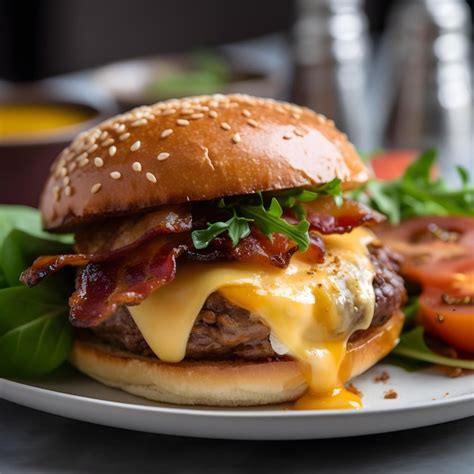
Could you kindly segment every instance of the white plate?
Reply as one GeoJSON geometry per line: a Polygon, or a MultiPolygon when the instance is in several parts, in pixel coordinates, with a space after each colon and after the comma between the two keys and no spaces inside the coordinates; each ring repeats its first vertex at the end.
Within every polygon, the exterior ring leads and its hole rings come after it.
{"type": "Polygon", "coordinates": [[[185,407],[151,402],[99,384],[77,373],[72,372],[39,381],[15,381],[0,379],[0,396],[13,402],[62,416],[109,426],[162,434],[215,438],[238,439],[259,439],[263,440],[325,438],[373,434],[425,426],[463,418],[474,415],[474,375],[455,378],[446,377],[432,370],[409,373],[399,368],[380,364],[352,382],[362,391],[365,408],[358,411],[293,411],[284,406],[275,406],[253,409],[214,409],[206,407],[185,407]],[[375,383],[374,378],[384,370],[390,374],[390,380],[375,383]],[[383,394],[392,388],[398,395],[397,399],[385,399],[383,394]]]}

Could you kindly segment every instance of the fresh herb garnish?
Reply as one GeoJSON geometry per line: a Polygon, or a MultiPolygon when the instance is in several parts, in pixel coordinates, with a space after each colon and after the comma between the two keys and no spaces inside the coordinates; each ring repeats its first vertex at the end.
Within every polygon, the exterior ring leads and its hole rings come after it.
{"type": "Polygon", "coordinates": [[[246,237],[250,234],[249,219],[242,217],[238,217],[234,210],[234,215],[228,220],[224,222],[216,222],[209,225],[206,229],[193,231],[192,236],[193,244],[196,249],[203,249],[207,247],[211,241],[221,234],[227,232],[231,240],[234,247],[237,245],[240,240],[246,237]]]}
{"type": "Polygon", "coordinates": [[[305,189],[298,188],[276,192],[258,193],[251,195],[221,199],[215,203],[215,207],[230,215],[229,220],[210,223],[206,229],[192,231],[193,245],[198,249],[206,248],[215,237],[227,232],[234,247],[244,238],[250,234],[250,223],[254,224],[264,235],[271,239],[274,233],[284,234],[292,240],[297,243],[299,251],[303,252],[307,250],[310,244],[309,231],[309,223],[306,219],[306,212],[301,203],[309,202],[323,196],[332,196],[339,206],[342,202],[342,196],[341,181],[337,178],[321,186],[305,189]],[[300,220],[295,224],[291,224],[283,216],[285,208],[289,210],[300,220]]]}
{"type": "Polygon", "coordinates": [[[424,327],[415,327],[415,328],[401,335],[399,344],[393,349],[392,353],[399,356],[440,365],[466,369],[474,370],[474,360],[459,359],[442,356],[434,352],[429,348],[424,339],[424,327]]]}
{"type": "Polygon", "coordinates": [[[450,189],[443,177],[433,178],[433,166],[436,160],[436,150],[428,150],[420,155],[406,170],[402,177],[398,179],[384,182],[378,181],[371,181],[366,185],[350,195],[355,199],[361,201],[386,215],[392,224],[397,224],[402,220],[412,217],[428,215],[451,215],[474,216],[474,187],[469,185],[470,179],[468,170],[461,167],[457,168],[462,184],[462,188],[456,190],[450,189]]]}
{"type": "Polygon", "coordinates": [[[21,273],[37,256],[47,254],[67,253],[71,251],[72,236],[54,236],[41,230],[39,211],[34,209],[20,206],[0,206],[0,376],[5,377],[37,376],[47,374],[63,363],[69,353],[72,342],[72,329],[68,321],[68,307],[67,300],[73,286],[74,278],[72,272],[69,279],[64,273],[59,277],[54,277],[32,289],[22,286],[19,279],[21,273]]]}

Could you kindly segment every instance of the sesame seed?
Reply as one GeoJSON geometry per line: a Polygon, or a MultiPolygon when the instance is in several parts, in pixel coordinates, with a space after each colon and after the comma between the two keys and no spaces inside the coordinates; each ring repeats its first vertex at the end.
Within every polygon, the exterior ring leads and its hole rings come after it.
{"type": "Polygon", "coordinates": [[[212,110],[209,112],[209,116],[212,118],[216,118],[218,117],[218,113],[214,110],[212,110]]]}
{"type": "Polygon", "coordinates": [[[159,161],[163,161],[170,157],[170,153],[165,152],[161,152],[158,156],[157,154],[157,160],[159,161]]]}
{"type": "Polygon", "coordinates": [[[75,162],[71,162],[68,166],[69,172],[73,172],[77,167],[77,163],[75,162]]]}
{"type": "Polygon", "coordinates": [[[93,194],[97,193],[101,188],[102,187],[101,183],[95,183],[91,188],[90,192],[93,194]]]}
{"type": "Polygon", "coordinates": [[[182,115],[189,115],[194,113],[194,109],[190,109],[188,108],[186,109],[182,109],[181,112],[182,115]]]}
{"type": "Polygon", "coordinates": [[[110,156],[114,156],[116,154],[117,150],[116,146],[110,146],[109,150],[108,151],[108,152],[110,156]]]}
{"type": "Polygon", "coordinates": [[[232,140],[235,143],[237,143],[241,141],[241,137],[239,133],[237,133],[233,135],[232,140]]]}
{"type": "Polygon", "coordinates": [[[191,119],[200,119],[204,117],[204,114],[202,113],[195,113],[191,115],[191,119]]]}
{"type": "Polygon", "coordinates": [[[252,127],[258,127],[258,122],[257,122],[253,119],[249,119],[248,121],[247,119],[247,124],[252,127]]]}
{"type": "Polygon", "coordinates": [[[275,110],[280,113],[285,113],[285,111],[282,107],[278,106],[274,108],[276,109],[275,110]]]}
{"type": "Polygon", "coordinates": [[[166,129],[160,134],[161,138],[165,138],[169,136],[173,133],[173,130],[171,129],[166,129]]]}
{"type": "Polygon", "coordinates": [[[124,141],[128,139],[129,138],[131,134],[128,132],[124,133],[119,136],[119,140],[121,141],[124,141]]]}
{"type": "Polygon", "coordinates": [[[124,131],[125,131],[126,127],[125,124],[120,124],[116,129],[118,133],[120,133],[124,131]]]}
{"type": "Polygon", "coordinates": [[[304,137],[304,132],[302,130],[296,129],[294,130],[294,134],[300,137],[304,137]]]}
{"type": "Polygon", "coordinates": [[[168,109],[167,109],[163,111],[161,115],[165,116],[166,115],[170,115],[176,113],[176,110],[172,108],[168,109]]]}
{"type": "Polygon", "coordinates": [[[209,101],[209,106],[212,107],[218,107],[219,105],[219,104],[216,100],[213,100],[209,101]]]}
{"type": "Polygon", "coordinates": [[[54,186],[53,189],[52,189],[55,200],[55,201],[59,201],[60,195],[61,190],[59,186],[54,186]]]}
{"type": "Polygon", "coordinates": [[[188,120],[184,119],[177,119],[176,121],[177,125],[184,126],[186,126],[190,124],[190,122],[188,120]]]}
{"type": "Polygon", "coordinates": [[[103,131],[100,136],[99,139],[101,141],[103,141],[108,137],[109,133],[108,131],[103,131]]]}
{"type": "Polygon", "coordinates": [[[87,151],[87,153],[91,153],[95,151],[96,149],[97,151],[98,146],[95,142],[92,146],[91,145],[87,151]]]}
{"type": "Polygon", "coordinates": [[[297,113],[292,113],[292,117],[295,119],[299,120],[301,117],[301,115],[297,113]]]}
{"type": "Polygon", "coordinates": [[[146,175],[146,177],[150,182],[155,183],[157,182],[157,180],[154,174],[153,174],[149,172],[147,172],[146,175]]]}
{"type": "Polygon", "coordinates": [[[114,171],[110,173],[110,176],[111,178],[116,180],[121,178],[121,173],[117,171],[114,171]]]}
{"type": "Polygon", "coordinates": [[[136,120],[133,122],[131,124],[132,127],[138,127],[147,124],[147,120],[145,118],[141,118],[141,119],[136,120]]]}
{"type": "Polygon", "coordinates": [[[76,160],[79,161],[80,161],[88,157],[88,153],[86,152],[85,152],[81,153],[81,154],[77,156],[76,160]]]}
{"type": "Polygon", "coordinates": [[[243,115],[248,118],[251,117],[251,112],[249,110],[245,109],[243,109],[242,114],[243,115]]]}
{"type": "Polygon", "coordinates": [[[100,157],[96,157],[94,160],[94,165],[97,167],[102,167],[104,163],[103,159],[100,157]]]}
{"type": "Polygon", "coordinates": [[[288,133],[284,135],[283,134],[283,139],[289,140],[293,138],[294,137],[290,134],[288,133]]]}
{"type": "Polygon", "coordinates": [[[102,143],[102,146],[106,147],[113,144],[114,143],[114,139],[112,138],[108,138],[107,140],[102,143]]]}
{"type": "Polygon", "coordinates": [[[71,181],[69,176],[65,176],[63,179],[63,185],[66,186],[70,184],[70,180],[71,181]]]}
{"type": "Polygon", "coordinates": [[[65,195],[67,196],[71,196],[73,193],[73,188],[70,186],[66,186],[64,190],[65,195]]]}
{"type": "Polygon", "coordinates": [[[79,167],[82,168],[86,166],[89,162],[89,159],[87,158],[82,159],[79,163],[79,167]]]}
{"type": "Polygon", "coordinates": [[[132,152],[137,151],[140,147],[141,145],[141,141],[139,140],[132,144],[132,147],[131,145],[130,149],[132,152]]]}
{"type": "Polygon", "coordinates": [[[132,165],[132,169],[137,172],[141,172],[142,170],[142,166],[140,162],[134,162],[132,165]]]}
{"type": "Polygon", "coordinates": [[[223,121],[220,125],[221,128],[225,130],[230,130],[231,128],[231,127],[228,123],[224,122],[223,121]]]}

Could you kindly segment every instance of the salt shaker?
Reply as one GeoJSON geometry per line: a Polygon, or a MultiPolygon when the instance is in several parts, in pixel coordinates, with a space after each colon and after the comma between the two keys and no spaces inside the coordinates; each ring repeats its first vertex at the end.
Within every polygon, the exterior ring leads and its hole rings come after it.
{"type": "Polygon", "coordinates": [[[422,149],[434,147],[438,149],[440,170],[444,177],[453,182],[457,179],[455,165],[462,165],[474,170],[473,131],[473,106],[471,68],[470,13],[468,6],[463,0],[412,0],[402,2],[393,13],[389,22],[387,47],[384,53],[388,55],[384,99],[389,101],[383,133],[383,144],[392,148],[407,148],[422,149]]]}
{"type": "Polygon", "coordinates": [[[367,19],[364,13],[361,0],[298,0],[298,14],[294,29],[295,64],[292,92],[292,101],[310,107],[334,120],[339,128],[346,132],[357,147],[363,151],[372,148],[371,131],[367,103],[367,66],[369,50],[367,27],[367,19]]]}

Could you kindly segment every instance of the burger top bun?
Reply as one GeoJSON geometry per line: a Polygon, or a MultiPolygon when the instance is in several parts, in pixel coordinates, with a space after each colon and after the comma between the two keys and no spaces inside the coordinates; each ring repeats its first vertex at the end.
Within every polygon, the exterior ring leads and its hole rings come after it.
{"type": "Polygon", "coordinates": [[[40,206],[45,229],[60,231],[71,230],[88,222],[109,216],[130,214],[163,205],[212,199],[232,195],[246,194],[259,191],[312,186],[326,183],[336,177],[341,179],[346,190],[367,181],[369,174],[356,150],[344,134],[336,129],[332,121],[308,109],[287,103],[241,95],[214,95],[171,100],[139,108],[113,118],[90,130],[79,135],[55,160],[41,198],[40,206]]]}

